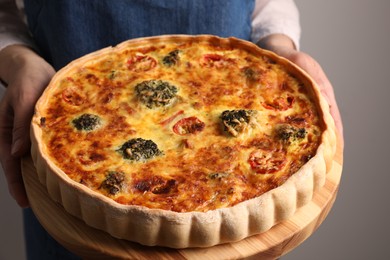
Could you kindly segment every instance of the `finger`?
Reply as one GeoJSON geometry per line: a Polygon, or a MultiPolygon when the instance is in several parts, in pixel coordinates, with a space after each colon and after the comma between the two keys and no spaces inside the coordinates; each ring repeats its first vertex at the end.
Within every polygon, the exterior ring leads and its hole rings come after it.
{"type": "Polygon", "coordinates": [[[323,96],[326,100],[329,106],[329,110],[332,117],[333,117],[336,127],[339,132],[341,137],[343,136],[343,127],[342,123],[341,114],[339,110],[334,92],[334,90],[330,82],[327,77],[323,71],[319,66],[317,69],[317,73],[313,73],[313,78],[317,83],[320,89],[320,91],[323,96]]]}
{"type": "Polygon", "coordinates": [[[12,134],[13,124],[12,126],[13,116],[12,111],[7,105],[6,101],[3,101],[0,107],[0,158],[9,191],[11,195],[21,207],[28,207],[29,203],[27,198],[21,173],[20,159],[15,157],[11,156],[12,139],[12,134]]]}
{"type": "Polygon", "coordinates": [[[13,156],[22,156],[26,154],[29,150],[30,146],[30,136],[29,138],[30,125],[33,112],[29,108],[25,109],[24,107],[21,107],[15,111],[13,128],[12,135],[12,147],[11,152],[13,156]]]}
{"type": "Polygon", "coordinates": [[[13,86],[15,90],[16,89],[23,89],[23,87],[17,87],[20,86],[29,86],[31,87],[27,90],[19,92],[10,96],[12,97],[10,107],[14,108],[13,109],[13,114],[12,147],[11,152],[13,156],[17,156],[19,157],[25,155],[29,151],[30,145],[30,138],[29,136],[31,120],[33,114],[34,106],[37,98],[37,94],[32,90],[34,86],[33,80],[28,83],[21,80],[18,84],[13,86]]]}
{"type": "Polygon", "coordinates": [[[19,206],[24,208],[29,207],[29,203],[24,184],[21,172],[21,168],[20,159],[16,158],[8,157],[2,163],[10,195],[13,197],[19,206]]]}
{"type": "Polygon", "coordinates": [[[333,90],[333,89],[330,84],[328,82],[329,86],[324,85],[326,86],[321,85],[319,86],[322,94],[327,101],[329,105],[329,109],[330,113],[334,120],[336,128],[338,131],[341,137],[343,136],[343,126],[341,116],[341,114],[337,105],[337,104],[333,90]]]}
{"type": "Polygon", "coordinates": [[[330,108],[330,112],[334,119],[336,127],[338,130],[341,136],[343,136],[343,126],[341,118],[341,115],[339,109],[335,106],[331,106],[330,108]]]}

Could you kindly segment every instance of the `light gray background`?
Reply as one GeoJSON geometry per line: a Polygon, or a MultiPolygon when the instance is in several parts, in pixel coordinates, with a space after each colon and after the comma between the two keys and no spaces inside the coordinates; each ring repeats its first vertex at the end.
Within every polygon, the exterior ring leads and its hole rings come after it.
{"type": "MultiPolygon", "coordinates": [[[[285,256],[285,260],[304,259],[326,260],[331,259],[390,259],[389,241],[390,227],[389,219],[390,177],[389,165],[390,157],[390,122],[388,113],[390,93],[390,1],[386,0],[295,0],[301,12],[302,35],[301,49],[316,58],[323,67],[334,86],[344,122],[345,136],[344,168],[339,193],[334,206],[328,217],[317,231],[299,247],[285,256]]],[[[22,235],[20,211],[8,194],[3,174],[0,174],[0,260],[24,259],[24,249],[22,235]]]]}

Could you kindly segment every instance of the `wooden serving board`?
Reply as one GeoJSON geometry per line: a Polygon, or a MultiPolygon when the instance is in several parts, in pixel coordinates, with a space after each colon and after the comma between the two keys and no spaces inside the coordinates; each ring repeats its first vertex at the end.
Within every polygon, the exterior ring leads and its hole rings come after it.
{"type": "Polygon", "coordinates": [[[238,242],[219,245],[207,248],[172,249],[171,248],[143,246],[126,240],[116,239],[105,232],[88,226],[82,221],[67,213],[61,205],[50,199],[45,186],[39,182],[34,165],[30,157],[23,158],[22,171],[26,189],[32,209],[43,226],[58,242],[71,251],[85,259],[206,259],[240,259],[244,258],[263,259],[275,259],[287,253],[299,245],[318,228],[327,216],[335,201],[341,177],[343,158],[343,148],[339,141],[333,164],[332,170],[328,173],[325,186],[315,194],[312,201],[297,211],[293,217],[276,225],[265,233],[253,236],[238,242]]]}

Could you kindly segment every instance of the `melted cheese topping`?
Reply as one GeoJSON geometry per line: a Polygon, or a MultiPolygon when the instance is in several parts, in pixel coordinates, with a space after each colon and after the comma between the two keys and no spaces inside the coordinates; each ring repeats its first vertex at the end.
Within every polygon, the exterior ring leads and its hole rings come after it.
{"type": "Polygon", "coordinates": [[[316,109],[303,84],[267,57],[257,57],[245,50],[220,47],[206,43],[162,44],[109,53],[72,70],[54,86],[46,105],[41,121],[44,143],[53,162],[73,180],[109,197],[121,204],[137,205],[180,212],[203,211],[232,206],[238,203],[258,196],[282,184],[315,154],[322,132],[316,109]],[[158,79],[177,87],[176,97],[167,105],[150,108],[137,97],[136,87],[139,83],[158,79]],[[137,138],[154,141],[161,153],[149,159],[140,161],[125,159],[119,150],[126,141],[137,138]],[[233,136],[225,130],[220,115],[226,110],[256,110],[249,123],[242,121],[239,135],[233,136]],[[96,115],[100,120],[98,126],[91,130],[77,130],[72,122],[84,114],[96,115]],[[279,125],[287,125],[289,130],[276,130],[279,125]],[[192,122],[188,127],[183,122],[192,122]]]}

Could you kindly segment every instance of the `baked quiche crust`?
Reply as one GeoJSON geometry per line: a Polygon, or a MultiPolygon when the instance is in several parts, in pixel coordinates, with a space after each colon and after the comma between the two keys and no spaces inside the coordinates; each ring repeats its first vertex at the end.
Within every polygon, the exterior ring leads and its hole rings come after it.
{"type": "MultiPolygon", "coordinates": [[[[209,35],[192,36],[186,35],[168,35],[129,40],[114,47],[109,47],[87,55],[74,61],[56,73],[51,82],[37,103],[31,129],[32,149],[32,157],[41,183],[45,185],[52,199],[62,204],[66,211],[82,220],[88,225],[105,231],[115,237],[132,241],[149,246],[163,246],[175,248],[206,247],[224,243],[237,241],[268,230],[277,223],[292,216],[298,208],[310,202],[314,193],[324,185],[327,173],[331,169],[336,147],[336,139],[334,122],[329,113],[329,107],[314,81],[301,69],[287,60],[269,51],[264,50],[251,43],[234,38],[221,38],[209,35]],[[47,111],[57,87],[78,68],[88,66],[113,53],[119,53],[131,49],[149,48],[152,46],[188,44],[196,45],[205,43],[231,49],[239,49],[259,57],[264,57],[281,67],[303,85],[315,108],[321,132],[315,151],[296,172],[288,176],[282,184],[259,195],[230,205],[212,208],[188,208],[182,212],[171,205],[172,210],[141,205],[130,205],[113,200],[110,196],[92,189],[82,181],[76,181],[70,178],[63,168],[53,157],[53,152],[45,140],[45,130],[47,111]]],[[[176,90],[171,87],[169,82],[162,84],[162,94],[154,97],[148,89],[156,84],[148,79],[137,84],[136,90],[143,105],[151,109],[159,109],[159,106],[173,106],[176,90]]],[[[225,134],[232,138],[240,134],[243,128],[235,118],[238,113],[248,122],[253,112],[249,109],[244,112],[222,115],[225,134]]],[[[105,124],[89,114],[83,118],[79,117],[69,124],[83,132],[86,124],[92,130],[105,124]]],[[[139,158],[138,151],[132,150],[135,144],[128,142],[122,145],[116,144],[118,154],[133,158],[139,158]]],[[[196,134],[207,127],[193,119],[196,128],[172,128],[177,135],[196,134]]],[[[106,193],[116,194],[121,187],[117,181],[124,178],[116,176],[112,179],[107,179],[100,185],[107,187],[106,193]]],[[[141,57],[136,57],[146,63],[136,65],[128,61],[127,66],[136,74],[146,66],[155,66],[154,62],[141,57]]],[[[151,188],[142,182],[135,186],[146,194],[151,188]]],[[[290,137],[290,130],[282,126],[280,135],[285,139],[290,137]]],[[[165,152],[155,149],[151,156],[141,157],[146,161],[165,152]]],[[[169,63],[175,62],[175,52],[162,61],[169,63]]],[[[166,192],[167,186],[159,187],[156,192],[166,192]]],[[[262,173],[263,169],[256,166],[256,171],[262,173]]],[[[221,173],[211,173],[219,178],[221,173]]],[[[186,140],[185,146],[193,147],[186,140]]],[[[301,130],[295,136],[303,135],[301,130]]],[[[174,120],[179,121],[181,114],[174,120]]],[[[275,102],[267,105],[275,106],[275,102]]]]}

